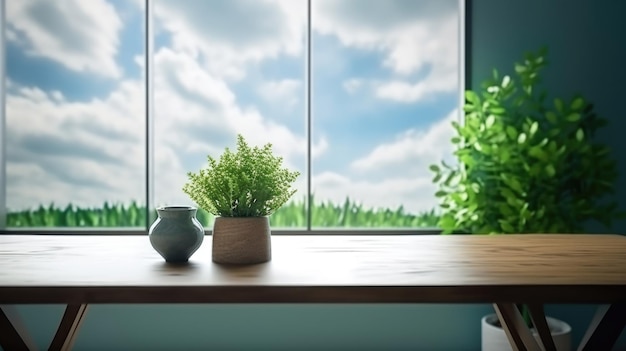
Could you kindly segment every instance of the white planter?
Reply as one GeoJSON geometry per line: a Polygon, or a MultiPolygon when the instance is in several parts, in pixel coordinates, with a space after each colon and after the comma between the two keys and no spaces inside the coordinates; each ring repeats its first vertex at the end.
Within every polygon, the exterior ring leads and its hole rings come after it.
{"type": "MultiPolygon", "coordinates": [[[[482,318],[481,322],[482,336],[482,351],[505,351],[512,350],[508,339],[503,329],[495,325],[498,320],[497,314],[489,314],[482,318]]],[[[547,324],[550,329],[557,351],[571,351],[571,329],[570,325],[563,321],[550,317],[546,317],[547,324]]],[[[539,336],[534,329],[530,330],[540,346],[542,344],[539,336]]]]}

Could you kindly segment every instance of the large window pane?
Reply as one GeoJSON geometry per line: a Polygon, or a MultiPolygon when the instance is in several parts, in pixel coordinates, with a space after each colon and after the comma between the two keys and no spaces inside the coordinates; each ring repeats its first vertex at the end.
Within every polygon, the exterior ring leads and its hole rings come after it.
{"type": "Polygon", "coordinates": [[[436,224],[432,211],[436,203],[428,165],[450,155],[451,120],[458,118],[459,93],[462,88],[459,81],[459,49],[462,42],[459,33],[459,0],[312,0],[312,113],[314,138],[324,140],[326,147],[318,152],[313,160],[313,192],[317,205],[312,208],[312,227],[428,227],[436,224]]]}
{"type": "MultiPolygon", "coordinates": [[[[160,205],[194,205],[182,190],[188,174],[206,166],[206,155],[219,156],[226,147],[235,147],[236,134],[243,134],[252,145],[272,144],[287,166],[301,172],[294,199],[272,216],[272,228],[343,228],[434,227],[436,222],[434,189],[427,165],[450,156],[451,120],[458,118],[460,95],[461,2],[456,0],[310,0],[312,12],[308,13],[308,0],[153,0],[149,14],[142,0],[93,0],[88,4],[75,0],[46,0],[0,1],[6,4],[5,28],[6,84],[3,140],[5,173],[0,178],[9,212],[8,227],[71,226],[146,226],[152,221],[144,215],[160,205]],[[144,57],[145,38],[153,43],[149,66],[144,57]],[[152,36],[143,31],[147,20],[152,24],[152,36]],[[151,109],[146,117],[146,96],[151,109]],[[308,200],[313,206],[306,212],[308,200]]],[[[210,228],[213,219],[201,212],[200,219],[210,228]]]]}
{"type": "MultiPolygon", "coordinates": [[[[154,0],[154,116],[155,120],[154,169],[155,206],[166,205],[194,205],[182,189],[189,171],[195,172],[207,164],[207,154],[217,158],[226,147],[235,148],[236,135],[240,133],[254,146],[272,142],[275,153],[284,158],[285,165],[302,173],[294,199],[271,218],[273,228],[290,227],[305,227],[304,202],[306,191],[305,169],[307,150],[305,123],[305,26],[307,6],[305,0],[267,1],[249,0],[188,0],[184,1],[154,0]]],[[[201,214],[200,219],[208,226],[212,226],[212,219],[201,214]]]]}
{"type": "Polygon", "coordinates": [[[9,210],[7,227],[70,226],[145,226],[144,206],[145,192],[145,129],[143,61],[144,42],[143,21],[144,8],[140,1],[70,0],[6,0],[5,40],[6,66],[6,116],[5,146],[6,150],[6,203],[9,210]]]}

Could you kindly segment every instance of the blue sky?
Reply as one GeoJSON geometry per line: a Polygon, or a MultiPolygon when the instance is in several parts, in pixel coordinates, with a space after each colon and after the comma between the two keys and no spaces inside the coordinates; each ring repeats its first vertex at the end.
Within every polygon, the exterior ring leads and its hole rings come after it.
{"type": "MultiPolygon", "coordinates": [[[[450,121],[456,117],[459,98],[458,63],[458,6],[455,0],[370,0],[314,1],[312,46],[313,182],[316,198],[342,202],[348,196],[368,206],[403,207],[416,212],[434,207],[435,203],[428,165],[449,155],[450,121]]],[[[7,94],[8,208],[34,207],[41,203],[65,204],[70,201],[85,206],[99,206],[105,201],[125,203],[144,199],[143,106],[143,6],[140,0],[58,0],[7,1],[7,94]]],[[[207,153],[217,157],[225,146],[233,146],[236,133],[242,133],[253,144],[272,143],[287,165],[304,173],[306,149],[305,140],[305,2],[296,0],[154,1],[155,192],[158,205],[189,203],[181,189],[188,171],[195,171],[204,165],[207,153]]],[[[297,185],[303,197],[305,180],[301,176],[297,185]]]]}

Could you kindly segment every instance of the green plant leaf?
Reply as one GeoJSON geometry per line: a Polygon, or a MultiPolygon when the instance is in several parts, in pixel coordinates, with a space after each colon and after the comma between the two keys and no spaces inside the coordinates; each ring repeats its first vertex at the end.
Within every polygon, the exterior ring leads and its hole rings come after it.
{"type": "Polygon", "coordinates": [[[515,64],[515,69],[516,73],[523,73],[527,71],[527,67],[523,65],[519,64],[515,64]]]}
{"type": "Polygon", "coordinates": [[[508,136],[511,140],[517,140],[518,136],[516,129],[512,126],[508,125],[506,128],[506,132],[508,136]]]}
{"type": "Polygon", "coordinates": [[[476,93],[474,91],[470,90],[466,90],[465,93],[465,97],[467,101],[474,105],[480,105],[480,99],[476,93]]]}
{"type": "Polygon", "coordinates": [[[558,122],[558,120],[556,114],[552,111],[547,111],[545,115],[547,120],[551,123],[553,124],[557,124],[558,122]]]}
{"type": "Polygon", "coordinates": [[[550,164],[548,164],[545,166],[545,170],[548,176],[550,177],[554,177],[556,173],[556,171],[554,165],[550,164]]]}
{"type": "Polygon", "coordinates": [[[547,153],[540,147],[538,146],[531,147],[528,152],[530,153],[528,154],[542,161],[548,161],[549,158],[547,153]]]}
{"type": "Polygon", "coordinates": [[[517,198],[517,195],[510,189],[506,187],[501,187],[500,190],[501,195],[506,199],[508,200],[512,200],[517,198]]]}
{"type": "Polygon", "coordinates": [[[430,165],[429,169],[434,172],[441,172],[441,170],[439,166],[434,164],[432,165],[430,165]]]}
{"type": "Polygon", "coordinates": [[[557,98],[554,101],[555,109],[556,107],[557,112],[562,113],[563,113],[564,107],[563,101],[561,99],[557,98]]]}
{"type": "Polygon", "coordinates": [[[503,148],[505,149],[499,149],[500,159],[501,157],[502,162],[506,163],[510,159],[511,155],[507,148],[503,148]]]}
{"type": "Polygon", "coordinates": [[[507,110],[503,107],[499,106],[493,106],[489,108],[489,112],[492,114],[497,115],[503,115],[506,111],[507,110]]]}
{"type": "Polygon", "coordinates": [[[509,85],[511,81],[510,77],[507,75],[505,75],[502,80],[502,85],[501,83],[502,88],[507,88],[509,85]]]}
{"type": "Polygon", "coordinates": [[[437,197],[443,197],[447,195],[448,193],[446,191],[440,190],[435,193],[436,198],[437,197]]]}
{"type": "Polygon", "coordinates": [[[576,138],[579,142],[583,140],[584,138],[584,132],[582,128],[579,128],[576,133],[576,138]]]}
{"type": "Polygon", "coordinates": [[[585,104],[585,102],[583,98],[582,97],[578,97],[574,99],[571,104],[571,109],[577,111],[583,108],[585,104]]]}
{"type": "Polygon", "coordinates": [[[517,141],[519,144],[523,144],[527,139],[527,137],[525,133],[520,133],[517,139],[517,141]]]}
{"type": "Polygon", "coordinates": [[[493,115],[489,115],[486,120],[485,123],[486,128],[490,128],[494,125],[496,117],[493,115]]]}
{"type": "Polygon", "coordinates": [[[437,173],[433,179],[432,182],[435,183],[439,182],[441,179],[443,174],[441,173],[437,173]]]}
{"type": "Polygon", "coordinates": [[[570,113],[566,118],[567,121],[572,122],[576,122],[580,120],[581,118],[581,114],[579,113],[570,113]]]}
{"type": "Polygon", "coordinates": [[[535,121],[531,124],[530,128],[529,133],[531,136],[535,134],[537,132],[539,125],[537,121],[535,121]]]}
{"type": "Polygon", "coordinates": [[[502,219],[501,219],[497,222],[499,222],[502,229],[505,233],[514,233],[515,231],[514,227],[508,222],[506,220],[502,219]]]}
{"type": "Polygon", "coordinates": [[[507,203],[500,202],[499,204],[498,202],[498,208],[501,214],[506,217],[514,216],[515,214],[513,210],[511,208],[507,203]]]}

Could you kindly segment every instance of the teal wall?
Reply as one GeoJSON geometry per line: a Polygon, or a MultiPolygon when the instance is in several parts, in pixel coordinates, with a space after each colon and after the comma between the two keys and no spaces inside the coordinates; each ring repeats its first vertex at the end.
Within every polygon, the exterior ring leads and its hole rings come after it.
{"type": "MultiPolygon", "coordinates": [[[[89,310],[75,345],[75,350],[194,350],[198,349],[231,350],[460,350],[480,350],[480,317],[492,311],[489,305],[403,305],[313,305],[293,304],[285,305],[230,305],[93,305],[89,310]]],[[[56,305],[40,306],[18,306],[19,312],[38,347],[45,350],[52,339],[64,307],[56,305]]],[[[573,328],[574,345],[578,343],[597,306],[550,305],[546,307],[549,315],[567,321],[573,328]]],[[[622,333],[617,349],[626,351],[626,333],[622,333]]]]}
{"type": "MultiPolygon", "coordinates": [[[[375,350],[476,350],[480,348],[480,317],[491,310],[487,305],[196,305],[99,305],[90,309],[75,346],[75,350],[140,350],[203,349],[304,350],[308,349],[375,350]]],[[[622,152],[626,146],[624,113],[626,70],[626,21],[622,18],[626,12],[626,2],[614,0],[475,0],[473,10],[471,71],[475,82],[487,77],[493,66],[505,71],[526,51],[545,45],[549,46],[551,63],[545,80],[553,93],[564,96],[580,92],[596,103],[597,111],[611,120],[611,126],[602,135],[613,148],[618,158],[621,176],[617,192],[626,207],[626,156],[622,152]]],[[[19,310],[39,347],[46,350],[62,311],[62,306],[20,306],[19,310]]],[[[596,306],[548,306],[548,314],[569,322],[573,326],[575,343],[580,338],[596,306]]],[[[613,230],[626,234],[626,222],[620,222],[613,230]]],[[[622,333],[618,348],[626,350],[626,333],[622,333]]]]}

